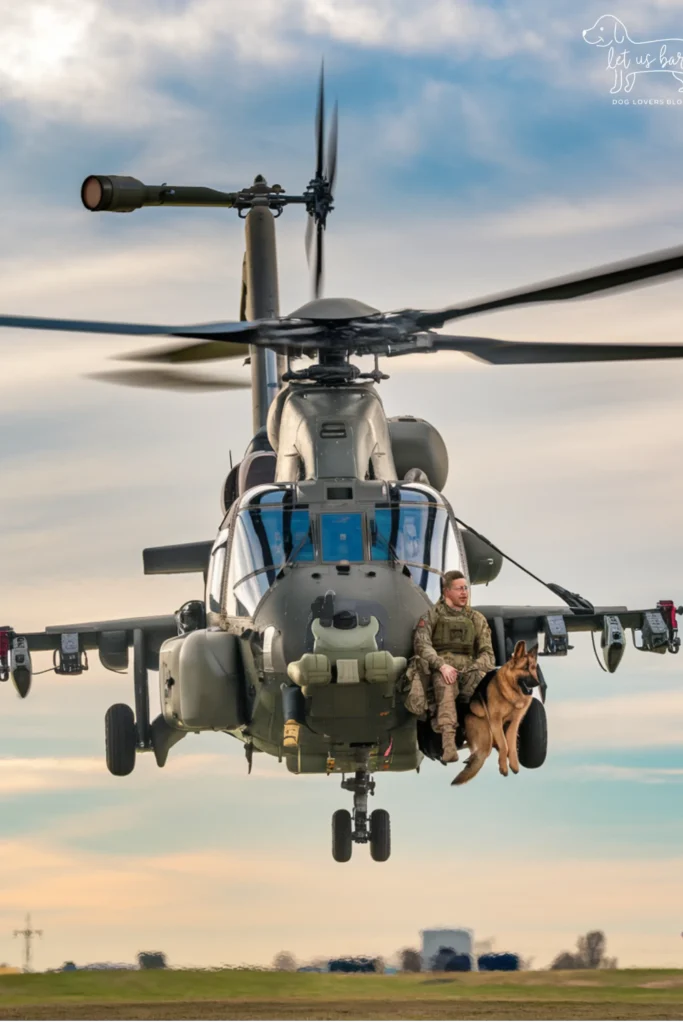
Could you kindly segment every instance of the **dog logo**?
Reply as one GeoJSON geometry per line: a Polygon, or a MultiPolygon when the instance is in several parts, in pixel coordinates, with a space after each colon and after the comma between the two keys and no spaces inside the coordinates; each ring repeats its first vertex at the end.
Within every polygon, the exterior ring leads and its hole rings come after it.
{"type": "Polygon", "coordinates": [[[588,44],[608,51],[606,68],[614,73],[614,81],[609,93],[630,93],[633,89],[637,75],[669,73],[680,83],[678,93],[683,93],[683,38],[673,38],[638,41],[631,39],[623,22],[613,15],[608,14],[599,18],[592,27],[583,31],[583,38],[588,44]]]}

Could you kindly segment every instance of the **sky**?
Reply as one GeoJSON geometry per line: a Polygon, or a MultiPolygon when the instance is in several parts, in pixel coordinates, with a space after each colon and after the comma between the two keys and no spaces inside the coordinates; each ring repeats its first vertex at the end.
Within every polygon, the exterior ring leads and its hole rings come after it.
{"type": "MultiPolygon", "coordinates": [[[[631,93],[612,94],[606,54],[581,37],[607,9],[593,2],[328,0],[101,0],[0,0],[0,308],[4,313],[177,323],[237,318],[243,237],[234,212],[148,209],[125,216],[86,213],[79,202],[80,183],[88,173],[129,173],[148,183],[194,184],[234,190],[261,173],[294,192],[313,174],[313,112],[320,59],[340,108],[338,190],[327,232],[326,295],[350,295],[383,309],[436,307],[681,243],[683,204],[678,175],[683,143],[683,95],[671,74],[639,76],[631,93]]],[[[14,932],[32,912],[39,970],[70,960],[132,962],[140,949],[162,949],[173,965],[266,964],[283,948],[300,958],[351,953],[393,954],[431,926],[464,926],[542,967],[589,929],[600,928],[621,965],[681,966],[683,919],[683,658],[647,656],[629,648],[616,675],[603,674],[584,635],[568,658],[547,663],[550,751],[544,767],[502,780],[492,760],[470,786],[450,789],[451,769],[428,761],[417,774],[381,776],[373,803],[392,814],[393,850],[390,862],[376,865],[363,847],[343,866],[330,858],[330,815],[351,802],[336,778],[292,777],[274,760],[258,754],[249,778],[241,748],[229,737],[191,736],[173,750],[163,771],[143,755],[131,777],[115,780],[104,768],[104,712],[111,703],[132,700],[131,678],[106,673],[93,656],[89,673],[71,681],[40,675],[24,703],[7,683],[0,687],[0,960],[20,963],[14,932]]],[[[222,479],[250,440],[249,392],[191,395],[126,390],[85,378],[132,345],[117,338],[7,330],[0,337],[0,619],[21,631],[86,620],[169,613],[201,592],[201,577],[143,577],[141,551],[145,546],[208,539],[219,528],[222,479]]],[[[683,602],[681,364],[659,363],[494,368],[450,353],[391,360],[380,392],[388,414],[410,413],[433,421],[448,445],[451,466],[446,495],[460,516],[540,576],[602,603],[651,608],[661,597],[683,602]]],[[[468,332],[516,340],[680,341],[681,283],[667,282],[624,295],[487,315],[467,323],[468,332]]],[[[309,298],[302,211],[291,207],[277,223],[281,311],[287,314],[309,298]]],[[[613,9],[635,41],[683,37],[683,0],[626,1],[613,9]]],[[[548,602],[547,592],[508,565],[490,588],[474,588],[473,604],[548,602]]]]}

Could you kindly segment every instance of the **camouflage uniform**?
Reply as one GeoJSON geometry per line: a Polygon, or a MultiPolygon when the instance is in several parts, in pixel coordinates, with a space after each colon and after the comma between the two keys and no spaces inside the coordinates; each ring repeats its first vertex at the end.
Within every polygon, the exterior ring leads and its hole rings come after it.
{"type": "Polygon", "coordinates": [[[417,691],[418,675],[425,690],[425,710],[428,705],[433,728],[437,732],[453,732],[457,726],[456,697],[471,699],[475,689],[485,674],[495,667],[495,659],[489,626],[484,616],[470,607],[452,609],[442,597],[436,604],[419,622],[414,634],[415,659],[408,674],[412,687],[405,706],[419,713],[420,700],[417,691]],[[455,684],[446,684],[439,670],[445,663],[459,670],[455,684]]]}

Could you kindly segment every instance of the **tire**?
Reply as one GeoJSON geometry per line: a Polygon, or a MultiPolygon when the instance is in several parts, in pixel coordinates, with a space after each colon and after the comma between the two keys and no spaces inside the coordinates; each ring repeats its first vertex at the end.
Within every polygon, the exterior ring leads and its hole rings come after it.
{"type": "Polygon", "coordinates": [[[370,850],[373,860],[383,862],[389,859],[391,851],[391,840],[390,817],[388,812],[384,810],[378,809],[373,811],[370,817],[370,850]]]}
{"type": "Polygon", "coordinates": [[[539,699],[534,699],[520,725],[518,740],[518,753],[520,764],[527,769],[535,769],[541,767],[546,759],[548,742],[547,729],[547,720],[544,706],[539,699]]]}
{"type": "Polygon", "coordinates": [[[105,720],[106,760],[108,770],[115,776],[126,776],[132,773],[135,766],[137,743],[137,734],[133,710],[126,704],[117,704],[110,707],[106,713],[105,720]]]}
{"type": "Polygon", "coordinates": [[[352,821],[350,812],[347,810],[337,810],[332,817],[332,852],[334,860],[338,862],[347,862],[351,859],[352,851],[352,821]]]}

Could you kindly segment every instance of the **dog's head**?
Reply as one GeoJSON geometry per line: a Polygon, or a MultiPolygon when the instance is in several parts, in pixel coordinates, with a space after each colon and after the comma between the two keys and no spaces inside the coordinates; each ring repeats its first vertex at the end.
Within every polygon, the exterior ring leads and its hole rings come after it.
{"type": "Polygon", "coordinates": [[[604,47],[616,44],[621,45],[628,37],[625,25],[619,19],[612,15],[603,15],[593,26],[582,33],[584,39],[588,44],[604,47]]]}
{"type": "Polygon", "coordinates": [[[531,694],[533,687],[541,685],[538,676],[538,644],[527,650],[526,641],[520,640],[515,647],[510,662],[510,667],[515,676],[515,680],[520,689],[527,695],[531,694]]]}

